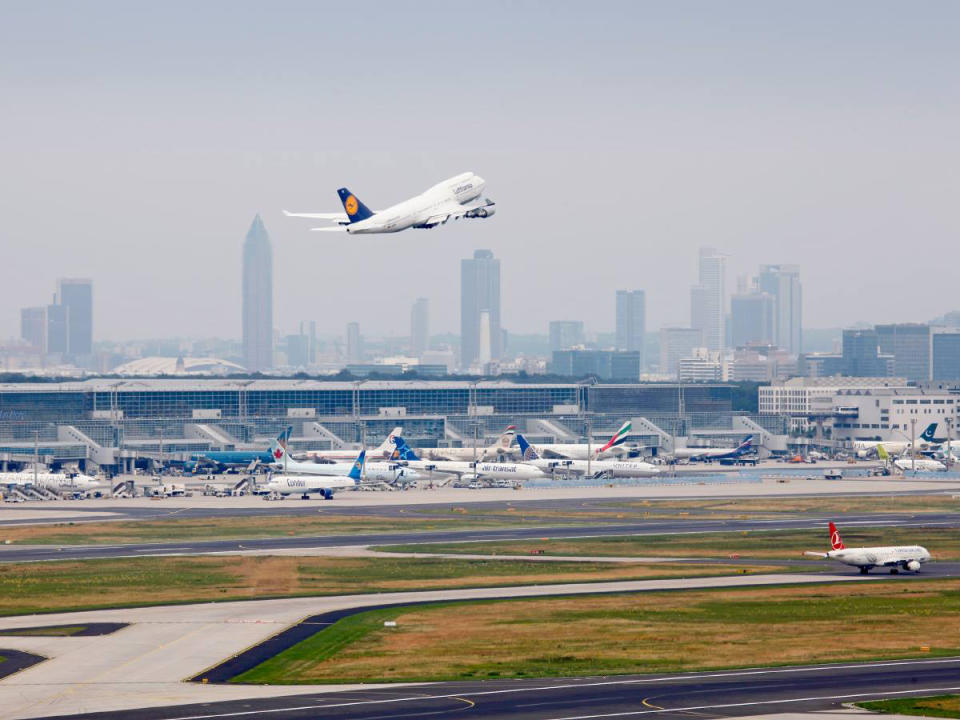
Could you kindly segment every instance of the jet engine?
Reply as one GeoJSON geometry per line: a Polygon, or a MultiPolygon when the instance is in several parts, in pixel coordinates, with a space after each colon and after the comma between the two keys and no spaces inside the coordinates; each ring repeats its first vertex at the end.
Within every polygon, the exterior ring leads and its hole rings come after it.
{"type": "Polygon", "coordinates": [[[497,209],[491,205],[474,209],[469,211],[465,214],[465,217],[472,218],[486,218],[494,215],[497,209]]]}
{"type": "Polygon", "coordinates": [[[905,566],[907,570],[914,572],[920,571],[921,563],[916,560],[912,560],[907,562],[905,566]]]}

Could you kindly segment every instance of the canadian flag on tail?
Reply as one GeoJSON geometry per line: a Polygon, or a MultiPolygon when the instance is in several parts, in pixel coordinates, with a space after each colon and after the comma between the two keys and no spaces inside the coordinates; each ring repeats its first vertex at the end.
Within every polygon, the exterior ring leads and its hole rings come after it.
{"type": "Polygon", "coordinates": [[[830,539],[832,550],[842,550],[846,548],[841,538],[838,529],[832,521],[828,524],[830,535],[830,539]]]}

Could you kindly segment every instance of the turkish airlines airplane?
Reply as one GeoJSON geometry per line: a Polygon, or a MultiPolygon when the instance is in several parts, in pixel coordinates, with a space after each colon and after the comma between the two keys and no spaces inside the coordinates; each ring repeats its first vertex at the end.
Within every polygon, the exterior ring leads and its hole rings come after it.
{"type": "Polygon", "coordinates": [[[428,229],[461,218],[486,218],[495,214],[494,201],[481,196],[486,182],[470,171],[442,181],[416,196],[380,211],[372,211],[344,186],[337,191],[344,208],[345,213],[293,213],[283,210],[285,216],[325,220],[336,224],[329,227],[310,228],[314,231],[331,232],[346,232],[352,234],[377,234],[398,232],[409,228],[428,229]]]}
{"type": "Polygon", "coordinates": [[[901,569],[913,572],[919,572],[921,565],[931,559],[930,553],[923,546],[889,546],[854,548],[846,548],[834,523],[829,521],[831,550],[825,553],[806,551],[804,555],[830,559],[859,568],[861,574],[867,574],[873,567],[890,567],[890,574],[897,574],[901,569]]]}
{"type": "Polygon", "coordinates": [[[585,475],[588,471],[594,477],[649,477],[658,475],[660,470],[652,464],[640,461],[598,460],[557,459],[541,458],[536,448],[528,444],[522,434],[517,434],[517,440],[523,454],[522,459],[523,463],[532,465],[545,472],[562,471],[570,472],[580,475],[585,475]]]}

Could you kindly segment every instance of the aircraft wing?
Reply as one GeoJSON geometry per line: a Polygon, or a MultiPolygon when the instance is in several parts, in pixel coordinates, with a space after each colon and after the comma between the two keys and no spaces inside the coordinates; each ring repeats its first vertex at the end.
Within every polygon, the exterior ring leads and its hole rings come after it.
{"type": "Polygon", "coordinates": [[[570,459],[567,455],[548,448],[544,448],[541,452],[542,457],[546,459],[555,459],[559,460],[564,459],[570,459]]]}
{"type": "Polygon", "coordinates": [[[310,229],[311,231],[320,232],[346,232],[345,226],[339,226],[319,227],[310,229]]]}
{"type": "Polygon", "coordinates": [[[314,219],[327,220],[339,222],[350,222],[346,214],[342,212],[324,213],[296,213],[283,210],[284,215],[288,217],[293,217],[314,219]]]}

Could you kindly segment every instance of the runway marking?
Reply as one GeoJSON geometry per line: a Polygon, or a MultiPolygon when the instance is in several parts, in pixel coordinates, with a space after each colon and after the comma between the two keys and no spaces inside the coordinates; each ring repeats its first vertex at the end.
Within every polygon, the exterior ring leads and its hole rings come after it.
{"type": "MultiPolygon", "coordinates": [[[[864,663],[821,665],[791,668],[763,669],[708,673],[690,673],[672,676],[589,682],[573,682],[562,684],[532,687],[495,689],[470,693],[472,697],[541,692],[555,690],[622,685],[638,685],[651,683],[782,674],[851,669],[868,669],[904,666],[918,666],[948,664],[960,664],[960,657],[926,660],[908,660],[877,663],[864,663]]],[[[161,720],[208,720],[214,718],[239,717],[264,714],[347,707],[363,705],[409,702],[426,699],[462,699],[459,694],[440,695],[418,695],[394,698],[370,699],[333,704],[282,707],[187,716],[171,716],[161,720]]],[[[808,698],[800,700],[759,701],[742,705],[808,701],[820,699],[842,699],[846,697],[859,697],[884,694],[880,693],[864,693],[860,695],[808,698]]],[[[704,709],[710,709],[711,705],[698,707],[640,711],[625,714],[642,714],[704,709]]],[[[586,720],[590,718],[617,717],[615,714],[558,718],[553,720],[586,720]]],[[[908,690],[899,693],[930,692],[935,690],[908,690]]],[[[742,706],[737,704],[712,706],[717,708],[742,706]]],[[[949,692],[960,688],[940,688],[949,692]]]]}

